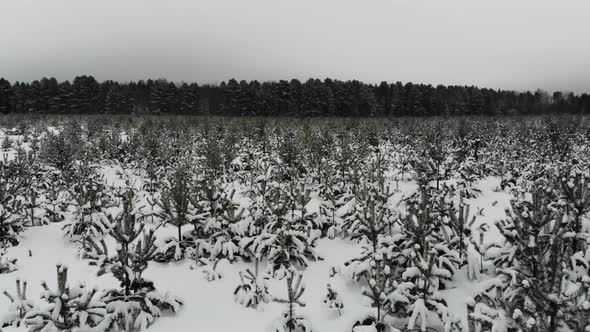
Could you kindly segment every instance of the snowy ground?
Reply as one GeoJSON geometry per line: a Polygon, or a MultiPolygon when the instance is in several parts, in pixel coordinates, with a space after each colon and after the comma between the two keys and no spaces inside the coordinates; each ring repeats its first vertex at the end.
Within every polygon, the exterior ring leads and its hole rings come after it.
{"type": "MultiPolygon", "coordinates": [[[[220,263],[219,269],[223,275],[223,279],[207,282],[203,276],[203,268],[190,269],[190,262],[185,260],[179,263],[160,264],[151,262],[144,276],[153,281],[159,290],[172,293],[184,300],[184,305],[176,317],[163,317],[147,330],[154,332],[181,331],[250,332],[266,331],[274,319],[279,316],[283,309],[281,305],[274,303],[267,304],[262,311],[247,309],[234,302],[233,291],[239,283],[238,272],[246,267],[244,263],[220,263]]],[[[358,283],[347,281],[340,276],[330,277],[331,268],[338,265],[360,253],[360,246],[347,241],[322,239],[318,244],[317,250],[325,260],[311,263],[304,273],[306,288],[303,298],[307,305],[303,310],[304,315],[310,320],[315,331],[349,332],[357,319],[373,311],[366,299],[362,295],[358,283]],[[331,283],[341,296],[344,306],[342,317],[324,306],[321,299],[325,296],[327,283],[331,283]]],[[[41,291],[41,281],[45,279],[50,286],[55,284],[55,265],[59,262],[69,265],[69,278],[71,283],[80,281],[88,285],[103,288],[117,286],[117,281],[109,274],[100,277],[96,277],[96,269],[77,257],[75,246],[64,239],[59,222],[45,226],[30,228],[21,235],[21,244],[8,250],[8,255],[18,259],[18,271],[0,275],[0,288],[12,291],[17,276],[28,281],[28,297],[36,301],[41,291]]],[[[482,209],[482,215],[478,215],[474,231],[484,222],[492,226],[494,221],[502,218],[512,196],[506,193],[493,191],[499,184],[499,179],[487,178],[476,185],[483,192],[479,197],[470,201],[473,213],[482,209]]],[[[453,286],[444,291],[452,315],[465,317],[465,299],[475,292],[477,281],[468,280],[466,267],[456,275],[453,286]]],[[[272,281],[270,293],[279,298],[285,295],[284,281],[272,281]]],[[[400,192],[393,198],[398,200],[416,187],[411,182],[402,182],[400,186],[400,192]]],[[[484,239],[488,242],[497,241],[498,233],[493,226],[484,239]]],[[[118,181],[115,169],[105,168],[107,181],[118,181]]],[[[6,312],[9,302],[5,297],[0,297],[0,313],[6,312]]],[[[24,326],[19,329],[6,327],[5,331],[25,331],[24,326]]],[[[173,229],[159,229],[165,233],[173,229]]]]}

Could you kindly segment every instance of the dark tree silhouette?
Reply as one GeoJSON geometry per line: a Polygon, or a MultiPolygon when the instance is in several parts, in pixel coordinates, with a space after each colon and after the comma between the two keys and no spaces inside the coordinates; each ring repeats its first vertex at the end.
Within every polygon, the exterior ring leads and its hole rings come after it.
{"type": "Polygon", "coordinates": [[[328,78],[323,80],[312,78],[302,83],[297,79],[274,82],[250,81],[231,79],[218,85],[199,85],[195,83],[176,83],[163,79],[121,83],[112,81],[97,82],[93,76],[77,76],[73,81],[58,82],[55,78],[44,78],[30,82],[10,82],[0,77],[0,113],[61,113],[65,114],[110,113],[132,113],[249,116],[295,116],[299,117],[336,116],[368,117],[377,116],[437,116],[539,114],[590,114],[590,96],[586,94],[577,95],[558,91],[550,93],[541,90],[521,92],[489,89],[472,86],[436,86],[406,82],[389,83],[384,81],[377,85],[367,84],[356,80],[342,81],[328,78]]]}

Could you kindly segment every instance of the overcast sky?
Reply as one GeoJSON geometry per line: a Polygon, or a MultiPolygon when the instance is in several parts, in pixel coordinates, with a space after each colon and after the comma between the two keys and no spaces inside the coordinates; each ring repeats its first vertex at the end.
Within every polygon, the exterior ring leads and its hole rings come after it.
{"type": "Polygon", "coordinates": [[[106,0],[95,1],[73,0],[0,0],[0,78],[29,81],[45,76],[65,80],[81,74],[91,74],[100,81],[108,79],[123,81],[151,78],[217,83],[230,78],[267,80],[320,78],[357,79],[368,82],[393,81],[470,85],[519,90],[538,89],[590,92],[590,1],[516,0],[479,1],[475,0],[446,1],[340,0],[106,0]]]}

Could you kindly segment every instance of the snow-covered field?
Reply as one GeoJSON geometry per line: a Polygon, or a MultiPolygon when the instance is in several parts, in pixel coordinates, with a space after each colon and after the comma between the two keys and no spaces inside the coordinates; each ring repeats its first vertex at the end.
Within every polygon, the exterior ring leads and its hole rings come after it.
{"type": "Polygon", "coordinates": [[[1,130],[2,154],[0,165],[0,290],[0,318],[4,331],[104,331],[113,330],[255,332],[384,332],[407,331],[484,332],[590,331],[590,187],[588,135],[560,136],[556,125],[532,122],[518,129],[499,123],[496,131],[483,122],[448,122],[456,131],[442,133],[440,124],[426,122],[395,125],[367,121],[352,128],[343,122],[298,123],[282,132],[285,122],[241,122],[242,129],[218,119],[191,127],[178,122],[96,127],[90,121],[38,128],[1,130]],[[26,300],[21,286],[26,280],[26,300]]]}
{"type": "MultiPolygon", "coordinates": [[[[149,331],[159,332],[172,331],[187,331],[197,327],[199,331],[234,332],[255,332],[268,330],[284,309],[283,305],[271,302],[258,309],[245,308],[234,301],[233,290],[239,283],[239,271],[251,264],[237,262],[232,264],[224,261],[217,267],[222,279],[208,282],[202,271],[207,267],[193,267],[189,260],[179,262],[165,263],[151,263],[145,273],[146,278],[154,281],[161,291],[173,293],[185,303],[176,317],[164,316],[149,327],[149,331]]],[[[306,306],[300,311],[310,321],[314,331],[349,331],[356,321],[374,313],[369,301],[362,294],[358,283],[338,275],[331,276],[331,269],[360,254],[362,249],[357,244],[347,240],[325,238],[318,241],[317,251],[324,260],[311,262],[302,274],[306,288],[302,299],[306,306]],[[341,316],[323,303],[327,282],[337,289],[344,305],[341,316]]],[[[64,222],[60,222],[28,229],[20,235],[21,241],[19,245],[8,249],[8,256],[18,259],[18,271],[0,275],[0,288],[12,291],[16,277],[28,281],[28,296],[34,301],[42,291],[41,282],[45,280],[52,287],[56,282],[54,272],[57,262],[69,266],[69,277],[72,283],[79,281],[90,287],[97,286],[101,289],[116,287],[119,282],[110,275],[96,276],[97,269],[79,257],[76,245],[64,239],[62,227],[64,222]]],[[[509,206],[510,194],[493,190],[499,186],[499,179],[491,177],[480,181],[476,186],[482,191],[482,195],[468,202],[478,210],[483,209],[483,213],[477,217],[472,229],[477,229],[481,223],[491,225],[505,215],[504,209],[509,206]]],[[[467,266],[463,266],[448,289],[443,291],[451,316],[466,318],[465,300],[476,292],[478,283],[485,275],[475,280],[468,278],[467,266]]],[[[392,199],[391,205],[396,206],[400,198],[415,191],[416,187],[410,180],[399,184],[400,190],[392,199]]],[[[106,182],[115,186],[122,181],[117,175],[118,168],[106,167],[102,169],[106,182]]],[[[277,297],[285,297],[285,281],[273,280],[270,285],[270,293],[277,297]]],[[[7,312],[10,302],[3,296],[0,300],[0,312],[7,312]]],[[[158,229],[158,235],[169,235],[175,232],[174,226],[158,229]]],[[[488,242],[497,241],[498,235],[489,231],[484,239],[488,242]]],[[[26,331],[25,326],[18,328],[5,327],[5,331],[26,331]]],[[[432,314],[432,326],[440,325],[436,315],[432,314]]],[[[310,207],[317,206],[317,202],[311,202],[310,207]]]]}

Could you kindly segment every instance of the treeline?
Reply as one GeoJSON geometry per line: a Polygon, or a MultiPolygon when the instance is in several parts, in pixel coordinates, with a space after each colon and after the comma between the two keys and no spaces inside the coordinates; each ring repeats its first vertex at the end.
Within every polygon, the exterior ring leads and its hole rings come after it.
{"type": "Polygon", "coordinates": [[[45,78],[28,83],[22,82],[10,82],[0,77],[0,113],[124,113],[185,114],[206,114],[240,116],[252,115],[295,116],[383,116],[488,115],[564,113],[590,114],[590,96],[586,94],[578,95],[555,92],[551,94],[541,90],[534,92],[520,92],[482,88],[471,86],[437,86],[399,82],[393,83],[383,82],[378,85],[364,83],[356,80],[348,81],[310,79],[304,82],[294,79],[289,81],[283,80],[277,82],[239,81],[232,79],[217,85],[199,85],[195,83],[175,83],[163,79],[121,83],[109,80],[100,83],[91,76],[78,76],[72,81],[59,82],[54,78],[45,78]]]}

